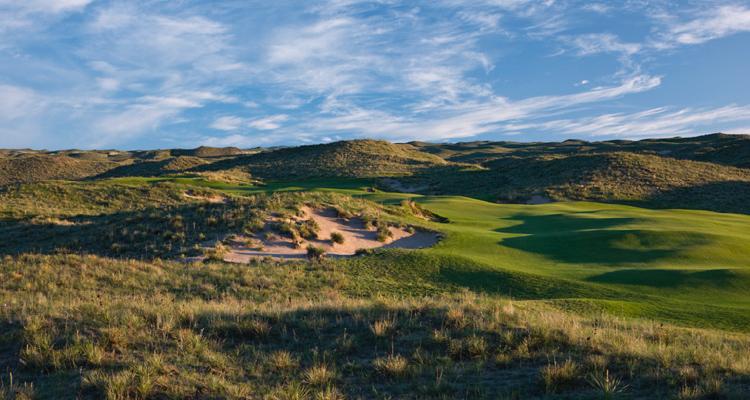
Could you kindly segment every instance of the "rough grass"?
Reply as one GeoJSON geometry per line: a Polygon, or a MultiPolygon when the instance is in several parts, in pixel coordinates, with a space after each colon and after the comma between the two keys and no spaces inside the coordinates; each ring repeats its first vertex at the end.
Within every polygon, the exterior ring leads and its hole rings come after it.
{"type": "Polygon", "coordinates": [[[34,398],[286,398],[289,394],[309,399],[324,394],[348,398],[602,398],[601,376],[621,382],[622,394],[634,398],[669,397],[712,390],[728,398],[742,398],[750,383],[750,338],[744,335],[681,328],[657,323],[641,323],[600,316],[589,318],[558,311],[540,303],[515,301],[465,292],[421,298],[400,299],[388,296],[354,299],[342,291],[354,277],[324,264],[259,264],[252,268],[228,264],[187,265],[168,262],[148,263],[72,255],[42,256],[5,257],[0,268],[0,320],[4,326],[0,338],[0,369],[13,372],[16,387],[32,387],[34,398]],[[392,321],[386,335],[374,335],[376,321],[392,321]]]}

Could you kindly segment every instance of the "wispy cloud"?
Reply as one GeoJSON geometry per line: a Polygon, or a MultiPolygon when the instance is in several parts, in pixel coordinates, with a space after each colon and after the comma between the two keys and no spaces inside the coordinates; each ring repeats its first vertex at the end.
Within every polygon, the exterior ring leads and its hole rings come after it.
{"type": "Polygon", "coordinates": [[[693,18],[687,21],[674,21],[670,23],[668,30],[657,45],[663,47],[679,45],[694,45],[742,32],[750,32],[750,8],[744,5],[735,4],[720,6],[703,11],[693,18]]]}
{"type": "Polygon", "coordinates": [[[710,125],[717,122],[745,122],[750,121],[750,106],[739,106],[734,105],[708,109],[692,109],[688,108],[673,110],[663,107],[650,109],[635,113],[616,113],[576,119],[562,119],[539,122],[499,125],[500,130],[511,132],[553,131],[562,134],[591,137],[614,137],[635,139],[645,137],[671,136],[694,133],[699,129],[710,132],[710,125]]]}
{"type": "Polygon", "coordinates": [[[638,43],[626,43],[621,41],[616,35],[609,33],[598,33],[596,34],[584,34],[568,38],[570,44],[576,48],[579,55],[588,55],[611,52],[614,53],[621,53],[628,56],[635,54],[642,49],[642,45],[638,43]]]}

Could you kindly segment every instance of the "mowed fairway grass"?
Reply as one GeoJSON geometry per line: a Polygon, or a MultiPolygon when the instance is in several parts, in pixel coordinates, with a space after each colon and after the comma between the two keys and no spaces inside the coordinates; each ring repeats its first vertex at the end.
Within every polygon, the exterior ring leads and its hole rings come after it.
{"type": "MultiPolygon", "coordinates": [[[[264,186],[221,186],[181,177],[177,183],[209,187],[237,194],[283,191],[334,191],[388,204],[396,204],[410,198],[427,209],[448,219],[449,223],[430,223],[431,227],[443,233],[445,237],[436,247],[417,251],[386,251],[370,257],[336,261],[357,275],[355,291],[367,292],[388,291],[411,295],[466,289],[523,300],[543,301],[564,309],[587,314],[604,312],[621,316],[661,320],[688,326],[750,331],[750,216],[691,210],[656,210],[616,204],[584,202],[564,202],[535,205],[497,204],[471,198],[452,196],[426,196],[370,190],[373,181],[352,179],[270,183],[264,186]]],[[[148,181],[130,177],[120,183],[142,184],[148,181]]]]}

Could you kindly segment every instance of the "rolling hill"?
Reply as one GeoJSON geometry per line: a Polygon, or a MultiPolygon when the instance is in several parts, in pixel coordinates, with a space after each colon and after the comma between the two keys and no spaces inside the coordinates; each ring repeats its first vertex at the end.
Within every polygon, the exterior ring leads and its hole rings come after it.
{"type": "Polygon", "coordinates": [[[560,142],[502,142],[480,141],[456,143],[442,143],[410,142],[413,146],[423,151],[431,153],[450,161],[481,164],[506,156],[529,157],[558,154],[565,155],[625,152],[661,156],[679,159],[710,162],[724,165],[740,167],[750,167],[750,135],[732,135],[717,133],[713,134],[686,138],[643,139],[638,141],[616,140],[593,142],[578,140],[568,140],[560,142]]]}
{"type": "Polygon", "coordinates": [[[81,179],[98,175],[117,165],[113,162],[72,158],[64,155],[36,154],[24,154],[7,157],[0,157],[0,186],[9,184],[62,179],[72,180],[81,179]]]}
{"type": "Polygon", "coordinates": [[[360,178],[409,175],[429,168],[449,164],[445,160],[434,155],[422,152],[410,145],[371,140],[354,140],[324,144],[284,148],[217,162],[194,170],[219,170],[240,167],[251,173],[254,177],[277,180],[322,177],[353,177],[360,178]]]}
{"type": "Polygon", "coordinates": [[[750,193],[750,170],[711,163],[676,159],[654,155],[621,152],[592,154],[556,155],[537,157],[502,157],[486,163],[484,169],[442,171],[427,178],[431,185],[430,193],[457,194],[497,201],[512,202],[526,202],[535,197],[558,201],[567,200],[583,200],[621,202],[636,202],[644,205],[661,208],[689,208],[748,213],[750,209],[744,200],[750,193]]]}

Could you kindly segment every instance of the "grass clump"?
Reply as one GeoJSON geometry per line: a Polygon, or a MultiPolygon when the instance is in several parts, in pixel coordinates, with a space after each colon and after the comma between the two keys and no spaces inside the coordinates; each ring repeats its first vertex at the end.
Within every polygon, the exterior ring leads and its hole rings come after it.
{"type": "Polygon", "coordinates": [[[540,372],[541,378],[547,393],[556,393],[573,386],[579,378],[579,366],[573,361],[569,359],[564,362],[558,364],[556,360],[542,368],[540,372]]]}
{"type": "Polygon", "coordinates": [[[320,261],[324,258],[326,253],[324,248],[310,244],[309,244],[306,249],[308,259],[315,261],[320,261]]]}
{"type": "Polygon", "coordinates": [[[345,239],[342,233],[338,232],[332,232],[330,236],[330,239],[332,243],[337,244],[343,244],[345,240],[345,239]]]}
{"type": "Polygon", "coordinates": [[[303,374],[304,378],[303,378],[306,383],[312,386],[317,386],[319,387],[327,385],[335,379],[336,375],[335,371],[330,367],[330,366],[320,363],[322,364],[316,364],[305,370],[303,374]]]}
{"type": "Polygon", "coordinates": [[[389,240],[393,235],[393,234],[388,225],[386,224],[382,223],[377,226],[377,240],[381,242],[385,242],[389,240]]]}
{"type": "Polygon", "coordinates": [[[399,378],[407,376],[409,373],[409,363],[407,359],[400,355],[387,355],[389,356],[376,358],[373,362],[373,367],[379,374],[393,378],[399,378]]]}

